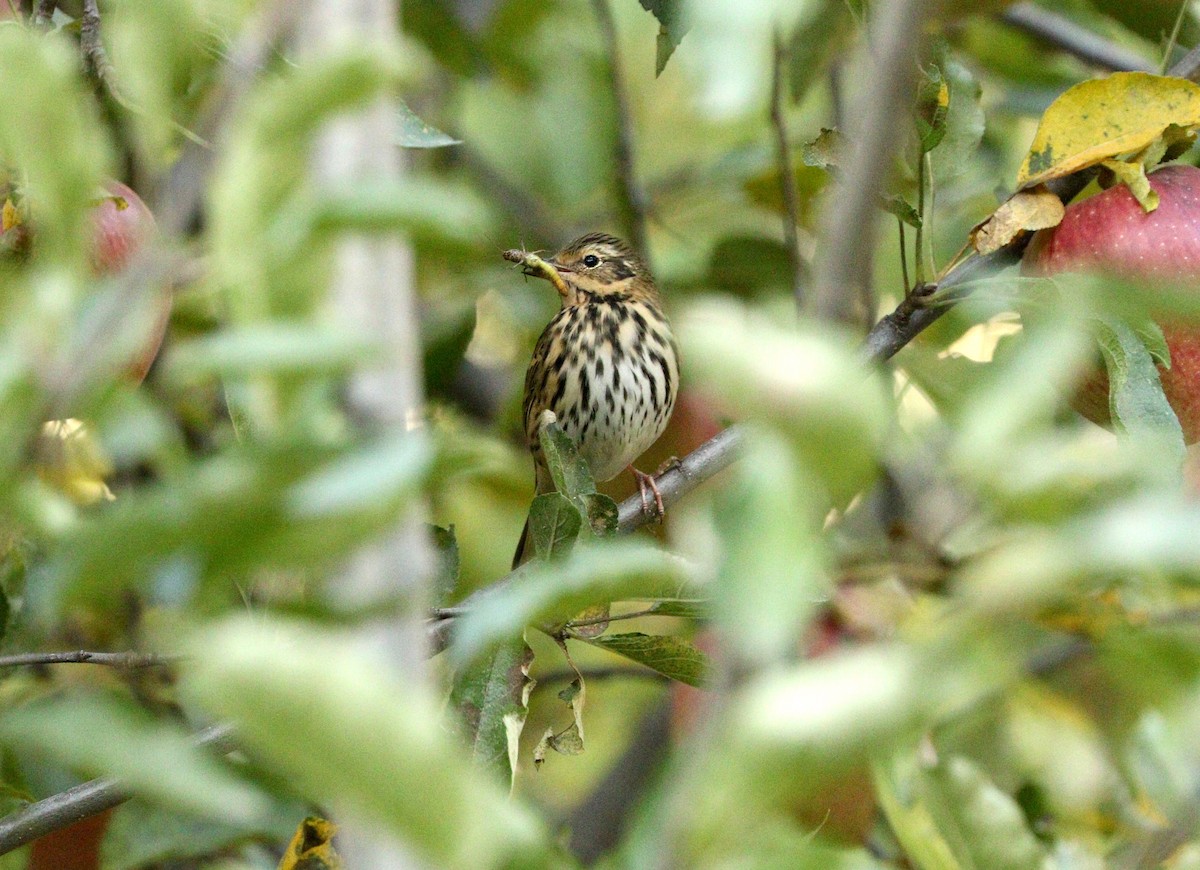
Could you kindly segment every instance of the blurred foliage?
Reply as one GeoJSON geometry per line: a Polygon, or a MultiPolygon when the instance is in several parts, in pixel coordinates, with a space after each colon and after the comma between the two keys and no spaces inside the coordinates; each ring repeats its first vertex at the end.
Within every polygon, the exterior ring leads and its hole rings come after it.
{"type": "MultiPolygon", "coordinates": [[[[858,335],[797,318],[782,221],[795,219],[803,271],[824,253],[823,208],[838,188],[846,113],[864,88],[871,3],[842,0],[404,0],[394,39],[306,54],[285,37],[267,47],[261,70],[236,67],[271,3],[121,0],[100,5],[111,80],[96,82],[80,63],[78,8],[64,2],[46,33],[0,3],[0,198],[0,635],[4,652],[124,648],[185,657],[151,669],[64,666],[6,669],[0,684],[0,802],[7,813],[97,775],[118,777],[135,797],[110,816],[97,868],[275,868],[286,850],[335,866],[325,817],[388,832],[431,867],[567,867],[587,853],[608,867],[985,868],[1200,867],[1200,477],[1156,374],[1171,355],[1158,323],[1200,321],[1200,298],[1187,287],[1146,291],[1112,279],[1034,278],[1011,271],[983,281],[883,371],[863,364],[858,335]],[[731,421],[743,423],[738,464],[673,507],[657,532],[613,541],[630,481],[597,484],[563,432],[546,424],[541,441],[557,491],[536,496],[519,418],[524,365],[557,300],[500,260],[503,248],[551,249],[585,230],[629,231],[617,200],[619,119],[608,65],[622,72],[653,265],[680,342],[684,386],[670,430],[641,466],[689,453],[731,421]],[[347,402],[347,379],[375,369],[389,349],[342,327],[327,290],[345,241],[402,236],[411,257],[427,406],[364,423],[347,402]],[[338,593],[348,562],[403,520],[422,517],[438,557],[423,601],[448,648],[423,673],[374,658],[363,638],[415,607],[401,589],[356,609],[338,593]],[[394,146],[406,149],[402,178],[336,185],[312,169],[328,123],[383,99],[394,105],[394,146]],[[165,225],[128,269],[104,273],[93,260],[94,205],[115,176],[142,194],[165,225]],[[120,374],[154,335],[145,302],[167,285],[175,297],[164,351],[142,385],[120,374]],[[1115,435],[1075,417],[1064,398],[1107,363],[1115,435]],[[188,736],[216,718],[235,723],[239,752],[225,758],[188,736]],[[777,162],[767,100],[779,68],[791,159],[777,162]],[[168,223],[181,185],[199,183],[200,214],[168,223]],[[617,22],[618,57],[608,57],[594,3],[607,1],[617,22]],[[243,85],[221,130],[207,129],[232,74],[243,85]],[[527,520],[534,557],[509,576],[512,551],[527,520]],[[665,747],[645,742],[666,703],[673,707],[665,747]],[[604,801],[624,810],[620,826],[588,828],[604,801]],[[789,216],[779,179],[792,176],[800,202],[789,216]],[[642,786],[608,772],[636,768],[642,786]]],[[[1003,1],[941,4],[913,61],[920,75],[882,197],[873,263],[879,315],[958,258],[972,231],[1014,188],[1044,109],[1095,70],[1000,20],[1003,1]]],[[[1180,1],[1047,0],[1040,5],[1157,64],[1181,10],[1180,1]]],[[[1194,4],[1182,4],[1181,46],[1200,35],[1194,4]]],[[[27,866],[25,851],[0,857],[3,869],[27,866]]]]}

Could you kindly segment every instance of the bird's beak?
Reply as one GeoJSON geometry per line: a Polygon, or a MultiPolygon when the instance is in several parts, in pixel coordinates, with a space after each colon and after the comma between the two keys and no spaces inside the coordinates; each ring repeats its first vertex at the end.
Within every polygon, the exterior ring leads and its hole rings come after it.
{"type": "Polygon", "coordinates": [[[550,258],[545,261],[555,268],[558,272],[572,273],[577,271],[562,264],[553,258],[550,258]]]}

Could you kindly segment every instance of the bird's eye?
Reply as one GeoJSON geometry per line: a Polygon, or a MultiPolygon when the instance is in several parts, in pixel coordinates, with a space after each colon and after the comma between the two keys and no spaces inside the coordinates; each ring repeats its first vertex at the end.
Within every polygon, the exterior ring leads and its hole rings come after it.
{"type": "Polygon", "coordinates": [[[596,254],[587,254],[582,260],[583,265],[589,268],[599,265],[600,259],[596,254]]]}

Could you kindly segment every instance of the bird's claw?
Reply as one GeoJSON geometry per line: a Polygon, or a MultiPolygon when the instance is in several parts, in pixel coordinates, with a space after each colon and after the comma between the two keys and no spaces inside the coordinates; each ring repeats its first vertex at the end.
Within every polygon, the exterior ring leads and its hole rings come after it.
{"type": "Polygon", "coordinates": [[[642,510],[645,515],[655,518],[660,524],[665,514],[665,507],[661,493],[656,484],[655,477],[630,466],[631,471],[637,482],[642,502],[642,510]],[[651,508],[650,492],[653,496],[653,503],[656,510],[651,508]]]}

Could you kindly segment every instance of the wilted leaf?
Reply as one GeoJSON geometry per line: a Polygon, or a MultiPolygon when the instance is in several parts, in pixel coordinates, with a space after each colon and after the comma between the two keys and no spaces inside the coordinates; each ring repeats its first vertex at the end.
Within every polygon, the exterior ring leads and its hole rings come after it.
{"type": "Polygon", "coordinates": [[[461,730],[474,765],[490,772],[511,788],[517,769],[519,742],[528,711],[528,700],[535,683],[528,674],[535,654],[522,638],[498,646],[491,655],[461,669],[455,675],[449,703],[458,711],[461,730]]]}
{"type": "Polygon", "coordinates": [[[692,644],[677,637],[639,633],[622,633],[585,639],[587,643],[622,656],[645,666],[671,679],[696,687],[703,686],[708,667],[707,656],[692,644]]]}
{"type": "Polygon", "coordinates": [[[339,870],[344,865],[334,849],[333,838],[338,826],[322,818],[315,816],[309,816],[302,821],[291,840],[288,844],[278,866],[278,870],[339,870]]]}
{"type": "Polygon", "coordinates": [[[1027,187],[1060,177],[1120,155],[1136,153],[1150,145],[1170,127],[1193,128],[1200,124],[1200,86],[1188,80],[1139,72],[1118,72],[1101,79],[1085,81],[1068,89],[1048,108],[1042,118],[1029,153],[1018,174],[1018,185],[1027,187]]]}
{"type": "Polygon", "coordinates": [[[1065,213],[1065,207],[1059,197],[1040,185],[1029,189],[1019,191],[999,206],[991,216],[971,232],[971,243],[980,254],[990,254],[1006,245],[1023,232],[1058,226],[1065,213]]]}
{"type": "Polygon", "coordinates": [[[558,693],[558,697],[568,706],[572,715],[571,723],[561,731],[556,732],[553,727],[548,728],[533,752],[533,760],[536,766],[540,766],[544,761],[546,752],[549,748],[563,755],[579,755],[585,750],[583,715],[586,699],[586,688],[582,678],[577,676],[570,684],[558,693]]]}

